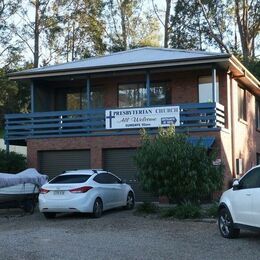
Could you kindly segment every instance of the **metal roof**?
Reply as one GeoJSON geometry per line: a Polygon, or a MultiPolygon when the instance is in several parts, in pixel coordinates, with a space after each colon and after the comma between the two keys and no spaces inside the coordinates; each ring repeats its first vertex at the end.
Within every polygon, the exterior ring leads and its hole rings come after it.
{"type": "Polygon", "coordinates": [[[9,74],[10,78],[15,78],[19,76],[23,76],[44,74],[48,74],[60,72],[65,72],[75,71],[90,70],[98,68],[111,68],[125,67],[148,64],[154,64],[172,62],[184,61],[205,60],[224,58],[228,59],[231,55],[230,54],[216,53],[207,52],[201,51],[196,51],[176,49],[162,48],[146,47],[119,52],[103,56],[92,57],[84,60],[75,61],[62,64],[55,65],[42,67],[13,73],[9,74]]]}

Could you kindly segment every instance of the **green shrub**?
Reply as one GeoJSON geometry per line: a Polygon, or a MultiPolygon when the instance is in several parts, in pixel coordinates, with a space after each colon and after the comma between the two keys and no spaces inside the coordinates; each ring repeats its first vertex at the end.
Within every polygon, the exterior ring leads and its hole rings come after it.
{"type": "Polygon", "coordinates": [[[178,205],[175,209],[175,217],[181,219],[193,218],[197,218],[201,216],[201,211],[200,207],[189,202],[187,202],[180,205],[178,205]]]}
{"type": "Polygon", "coordinates": [[[216,159],[216,155],[212,151],[209,155],[207,150],[199,143],[195,146],[187,142],[187,136],[183,134],[175,134],[174,126],[167,129],[160,129],[156,136],[149,136],[143,129],[141,146],[137,151],[135,158],[138,170],[138,178],[144,190],[163,196],[167,196],[171,201],[180,204],[185,201],[190,201],[197,202],[204,199],[214,192],[222,189],[223,179],[223,166],[214,166],[212,162],[216,159]]]}
{"type": "Polygon", "coordinates": [[[8,153],[4,150],[0,150],[0,172],[11,173],[17,173],[26,169],[27,168],[26,157],[20,154],[18,154],[14,152],[10,152],[8,153]]]}
{"type": "Polygon", "coordinates": [[[153,203],[145,202],[144,203],[138,204],[136,208],[136,212],[138,213],[147,214],[153,214],[158,212],[158,206],[153,203]]]}
{"type": "Polygon", "coordinates": [[[216,218],[218,215],[218,203],[214,202],[216,203],[214,203],[207,209],[206,210],[206,216],[210,218],[216,218]]]}
{"type": "Polygon", "coordinates": [[[197,205],[193,204],[190,202],[186,202],[171,208],[165,209],[161,211],[161,216],[164,217],[172,217],[180,219],[188,219],[199,218],[201,215],[201,208],[197,205]]]}

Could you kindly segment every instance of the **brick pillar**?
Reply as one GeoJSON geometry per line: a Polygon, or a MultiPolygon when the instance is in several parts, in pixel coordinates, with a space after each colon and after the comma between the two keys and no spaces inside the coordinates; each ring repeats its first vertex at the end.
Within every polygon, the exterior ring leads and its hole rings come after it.
{"type": "Polygon", "coordinates": [[[102,153],[102,149],[99,147],[92,147],[91,150],[91,156],[90,154],[91,160],[91,168],[101,169],[103,168],[102,153]]]}

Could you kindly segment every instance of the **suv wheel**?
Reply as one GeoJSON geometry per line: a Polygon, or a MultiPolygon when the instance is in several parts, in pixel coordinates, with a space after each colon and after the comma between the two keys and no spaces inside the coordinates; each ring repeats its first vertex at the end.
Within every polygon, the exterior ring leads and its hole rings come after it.
{"type": "Polygon", "coordinates": [[[218,224],[221,235],[225,238],[234,238],[238,237],[240,233],[240,229],[234,228],[234,225],[232,217],[228,209],[226,208],[222,208],[219,213],[218,220],[218,224]]]}

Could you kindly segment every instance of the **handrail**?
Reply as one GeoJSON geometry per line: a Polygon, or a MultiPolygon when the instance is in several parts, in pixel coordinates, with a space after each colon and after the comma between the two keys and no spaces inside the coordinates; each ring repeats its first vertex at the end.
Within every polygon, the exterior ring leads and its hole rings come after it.
{"type": "MultiPolygon", "coordinates": [[[[129,133],[129,130],[105,130],[105,109],[91,109],[89,110],[63,111],[42,112],[19,114],[9,114],[5,115],[5,140],[25,140],[29,138],[34,138],[58,136],[76,136],[80,135],[84,136],[113,135],[129,133]]],[[[225,126],[225,117],[224,106],[217,103],[185,103],[183,104],[175,104],[180,106],[180,126],[175,128],[184,131],[210,131],[216,128],[221,128],[225,126]]],[[[138,133],[138,130],[133,130],[132,132],[138,133]]]]}

